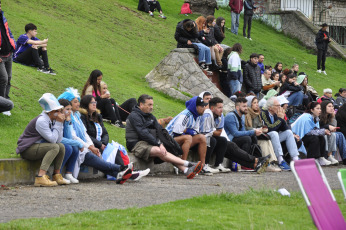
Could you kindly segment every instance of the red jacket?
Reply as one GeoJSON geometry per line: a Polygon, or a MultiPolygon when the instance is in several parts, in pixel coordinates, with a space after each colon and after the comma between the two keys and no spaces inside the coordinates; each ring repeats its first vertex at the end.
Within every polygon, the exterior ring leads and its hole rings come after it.
{"type": "Polygon", "coordinates": [[[231,0],[229,1],[229,5],[231,8],[231,12],[236,12],[234,13],[240,14],[241,10],[242,12],[243,6],[243,0],[231,0]]]}

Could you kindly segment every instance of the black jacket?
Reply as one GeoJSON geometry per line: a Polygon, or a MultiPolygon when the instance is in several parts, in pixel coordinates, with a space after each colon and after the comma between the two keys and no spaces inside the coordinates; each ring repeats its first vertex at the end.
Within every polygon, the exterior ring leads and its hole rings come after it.
{"type": "Polygon", "coordinates": [[[218,43],[215,38],[214,31],[214,27],[210,26],[212,27],[208,27],[210,31],[208,32],[210,33],[204,33],[204,31],[203,30],[199,32],[199,40],[205,45],[209,47],[213,46],[217,44],[218,44],[218,43]]]}
{"type": "Polygon", "coordinates": [[[275,114],[274,115],[274,123],[272,123],[269,115],[269,111],[267,110],[262,110],[260,115],[261,115],[262,120],[264,123],[268,128],[268,132],[275,131],[279,132],[280,131],[285,131],[288,129],[289,129],[285,120],[279,117],[275,114]]]}
{"type": "Polygon", "coordinates": [[[328,45],[330,41],[329,42],[329,33],[326,31],[322,31],[322,29],[320,29],[317,34],[316,37],[316,43],[317,49],[327,51],[328,45]],[[328,37],[328,39],[326,40],[322,39],[325,37],[328,37]]]}
{"type": "Polygon", "coordinates": [[[214,35],[215,39],[217,42],[217,43],[221,44],[225,37],[222,32],[220,27],[216,24],[214,26],[214,35]]]}
{"type": "Polygon", "coordinates": [[[185,19],[177,24],[176,30],[175,33],[175,38],[178,43],[177,46],[177,48],[196,48],[195,46],[191,45],[187,45],[187,41],[189,40],[192,42],[196,43],[200,43],[199,39],[198,41],[199,34],[197,31],[197,27],[195,23],[195,28],[190,31],[188,31],[184,29],[183,24],[188,21],[193,21],[190,19],[185,19]]]}
{"type": "Polygon", "coordinates": [[[155,116],[150,113],[145,113],[140,110],[138,106],[133,108],[133,109],[130,115],[128,116],[126,124],[126,132],[125,136],[127,149],[132,152],[132,148],[136,145],[136,143],[140,141],[144,141],[151,145],[155,146],[159,146],[160,142],[156,135],[154,135],[153,131],[158,129],[162,128],[158,122],[155,116]]]}
{"type": "Polygon", "coordinates": [[[244,15],[252,16],[253,14],[253,10],[257,8],[255,7],[254,6],[253,0],[245,0],[244,3],[244,15]]]}
{"type": "Polygon", "coordinates": [[[247,93],[251,91],[255,92],[253,93],[258,93],[260,92],[262,88],[261,71],[259,66],[251,63],[250,59],[245,66],[244,69],[243,74],[245,86],[247,93]]]}
{"type": "Polygon", "coordinates": [[[81,119],[83,123],[86,128],[87,133],[93,142],[95,147],[97,148],[101,148],[102,144],[107,145],[109,141],[109,136],[107,131],[105,127],[104,126],[101,114],[97,114],[98,123],[99,123],[102,128],[102,132],[101,139],[100,141],[96,139],[97,132],[96,129],[94,122],[89,119],[88,116],[87,111],[83,109],[80,109],[81,117],[81,119]]]}
{"type": "Polygon", "coordinates": [[[280,95],[287,91],[298,92],[303,90],[302,86],[298,85],[299,86],[296,86],[292,83],[284,82],[282,86],[281,85],[279,94],[280,95]]]}

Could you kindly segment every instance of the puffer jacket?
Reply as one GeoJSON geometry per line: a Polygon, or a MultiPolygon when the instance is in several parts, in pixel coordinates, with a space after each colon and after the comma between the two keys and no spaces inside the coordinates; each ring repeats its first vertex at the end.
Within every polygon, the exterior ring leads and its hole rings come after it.
{"type": "Polygon", "coordinates": [[[327,31],[322,31],[322,29],[320,29],[317,34],[315,39],[316,43],[317,49],[327,51],[328,47],[329,42],[330,43],[329,39],[329,35],[327,31]],[[329,40],[325,40],[324,37],[327,37],[328,39],[329,40]]]}
{"type": "Polygon", "coordinates": [[[183,26],[185,22],[189,21],[193,21],[190,19],[186,19],[184,20],[179,22],[177,25],[175,33],[175,38],[178,43],[177,46],[177,48],[195,48],[195,46],[193,45],[188,45],[187,42],[189,40],[194,43],[200,43],[199,39],[198,41],[199,34],[197,31],[197,27],[195,24],[195,28],[190,31],[185,30],[183,26]]]}
{"type": "Polygon", "coordinates": [[[245,66],[243,72],[244,81],[246,90],[247,93],[251,91],[255,92],[253,93],[258,93],[261,91],[262,87],[261,72],[260,67],[256,64],[251,63],[250,59],[245,66]]]}

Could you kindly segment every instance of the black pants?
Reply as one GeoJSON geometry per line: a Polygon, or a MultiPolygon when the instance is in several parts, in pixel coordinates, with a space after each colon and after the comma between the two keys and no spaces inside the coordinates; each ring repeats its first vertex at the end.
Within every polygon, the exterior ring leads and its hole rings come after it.
{"type": "Polygon", "coordinates": [[[122,104],[119,106],[123,109],[118,108],[114,99],[112,98],[108,99],[104,98],[100,98],[97,103],[97,108],[101,111],[102,117],[111,121],[111,123],[115,123],[117,121],[126,121],[127,117],[131,112],[133,108],[136,104],[136,99],[132,98],[127,100],[122,104]],[[123,111],[126,110],[127,112],[123,111]]]}
{"type": "Polygon", "coordinates": [[[235,137],[233,138],[233,142],[235,143],[243,150],[247,153],[250,153],[251,149],[251,145],[253,144],[257,144],[257,138],[254,136],[244,136],[240,137],[235,137]]]}
{"type": "Polygon", "coordinates": [[[43,50],[42,48],[35,49],[31,47],[30,47],[22,53],[17,56],[16,61],[16,62],[31,66],[35,66],[41,68],[44,66],[45,68],[49,68],[49,64],[48,59],[47,50],[43,50]],[[42,56],[43,64],[40,58],[42,56]]]}
{"type": "Polygon", "coordinates": [[[304,146],[306,147],[307,151],[307,158],[316,158],[316,159],[320,157],[327,157],[327,155],[325,149],[325,140],[324,136],[305,135],[302,139],[303,143],[304,141],[304,146]]]}
{"type": "Polygon", "coordinates": [[[233,142],[227,141],[227,149],[225,155],[225,157],[231,160],[232,161],[239,163],[239,164],[248,168],[254,168],[255,161],[256,157],[252,155],[249,154],[240,148],[239,148],[237,144],[233,142]]]}
{"type": "Polygon", "coordinates": [[[317,68],[318,70],[321,69],[321,64],[322,66],[322,71],[326,70],[325,69],[325,65],[326,59],[327,50],[324,50],[318,49],[317,60],[317,68]]]}
{"type": "Polygon", "coordinates": [[[244,15],[244,19],[243,32],[243,36],[246,37],[246,27],[248,27],[247,33],[248,33],[247,37],[250,38],[251,38],[251,34],[252,18],[252,14],[251,16],[249,15],[244,15]]]}
{"type": "Polygon", "coordinates": [[[216,155],[215,162],[214,166],[216,167],[223,162],[224,156],[227,149],[227,140],[225,137],[217,136],[212,136],[210,140],[210,147],[207,147],[207,149],[205,161],[206,164],[209,164],[210,159],[212,154],[214,153],[216,155]]]}
{"type": "Polygon", "coordinates": [[[159,12],[163,11],[162,10],[159,2],[157,1],[149,1],[149,2],[145,0],[143,0],[143,4],[145,9],[145,13],[146,12],[148,13],[149,11],[153,12],[156,8],[158,11],[159,12]]]}

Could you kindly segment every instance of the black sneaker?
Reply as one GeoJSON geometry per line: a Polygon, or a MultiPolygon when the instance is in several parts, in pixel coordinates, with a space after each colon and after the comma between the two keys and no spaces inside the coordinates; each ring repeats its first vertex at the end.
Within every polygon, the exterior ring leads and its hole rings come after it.
{"type": "Polygon", "coordinates": [[[48,74],[48,70],[47,72],[46,68],[42,67],[38,67],[37,70],[38,71],[43,73],[48,74]]]}
{"type": "Polygon", "coordinates": [[[258,159],[257,165],[254,170],[259,174],[260,174],[265,171],[268,164],[269,164],[270,154],[267,155],[267,156],[259,158],[258,159]]]}
{"type": "Polygon", "coordinates": [[[56,75],[55,71],[53,69],[49,68],[45,68],[45,73],[52,75],[56,75]]]}
{"type": "Polygon", "coordinates": [[[123,128],[123,129],[127,127],[124,125],[123,124],[121,121],[116,121],[115,123],[111,123],[111,125],[112,125],[119,128],[123,128]]]}

